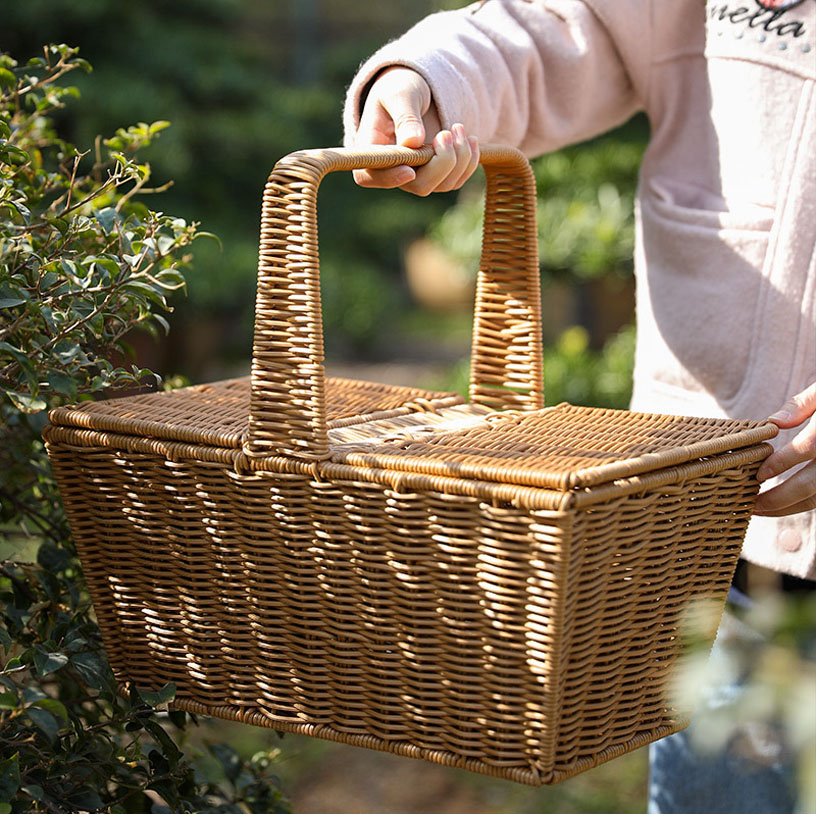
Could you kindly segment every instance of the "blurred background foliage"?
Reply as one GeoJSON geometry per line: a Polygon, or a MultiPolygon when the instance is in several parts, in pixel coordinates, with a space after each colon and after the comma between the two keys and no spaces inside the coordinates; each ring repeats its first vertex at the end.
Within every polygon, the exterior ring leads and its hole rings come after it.
{"type": "MultiPolygon", "coordinates": [[[[360,62],[376,48],[431,11],[464,2],[358,3],[345,0],[88,0],[30,0],[5,6],[1,48],[12,55],[35,53],[44,41],[75,44],[95,71],[76,80],[82,95],[58,123],[68,139],[81,145],[126,123],[166,120],[172,124],[146,152],[156,186],[172,178],[175,184],[161,196],[161,206],[219,236],[221,247],[208,240],[197,245],[187,296],[176,298],[169,341],[134,340],[142,363],[161,373],[201,381],[247,372],[251,345],[260,200],[265,177],[277,159],[294,150],[342,143],[341,108],[345,89],[360,62]]],[[[429,311],[406,281],[405,249],[425,234],[472,275],[477,263],[480,222],[479,181],[472,181],[463,192],[420,199],[401,193],[357,189],[349,176],[337,174],[321,187],[320,230],[327,352],[330,359],[372,363],[395,357],[417,365],[407,372],[419,381],[458,387],[468,349],[469,304],[429,311]],[[453,326],[456,340],[439,344],[428,340],[453,326]]],[[[643,119],[636,119],[614,133],[534,162],[541,196],[539,214],[550,381],[580,380],[565,395],[578,401],[624,406],[629,394],[628,372],[621,374],[621,348],[631,349],[631,328],[618,340],[614,335],[632,321],[632,206],[637,168],[647,134],[643,119]],[[591,384],[599,374],[606,384],[591,384]]],[[[564,389],[554,386],[547,401],[561,400],[564,389]]]]}
{"type": "MultiPolygon", "coordinates": [[[[141,364],[163,374],[202,382],[248,371],[251,343],[259,213],[263,184],[275,160],[294,150],[341,143],[341,107],[345,88],[360,62],[380,45],[434,9],[464,5],[456,0],[364,3],[342,0],[22,0],[4,4],[0,50],[25,59],[48,41],[77,45],[95,72],[75,79],[82,95],[57,120],[62,136],[75,144],[91,144],[97,134],[109,135],[129,123],[165,121],[172,123],[141,156],[150,163],[156,187],[172,178],[175,184],[157,199],[157,206],[218,235],[222,244],[197,242],[186,297],[175,296],[169,339],[132,338],[141,364]]],[[[392,357],[415,363],[400,383],[465,390],[471,314],[466,297],[440,304],[416,291],[408,279],[409,249],[424,242],[434,250],[434,267],[472,284],[479,248],[480,184],[474,179],[459,193],[420,199],[402,193],[358,190],[348,176],[335,175],[321,188],[321,244],[327,350],[334,365],[372,366],[392,357]]],[[[638,117],[612,133],[536,160],[545,341],[546,401],[625,406],[630,392],[633,344],[632,207],[639,163],[649,133],[645,119],[638,117]]],[[[405,804],[404,788],[433,800],[437,814],[519,814],[543,810],[580,814],[643,810],[647,764],[643,750],[551,789],[534,790],[362,750],[289,736],[283,740],[280,772],[300,812],[364,811],[366,791],[385,784],[405,804]]],[[[269,732],[214,722],[218,739],[226,737],[245,761],[258,750],[278,748],[269,732]]]]}
{"type": "MultiPolygon", "coordinates": [[[[139,155],[150,166],[152,186],[173,185],[145,203],[218,235],[220,242],[196,241],[185,295],[174,295],[169,337],[130,336],[138,365],[168,376],[203,382],[249,371],[260,202],[266,176],[279,157],[298,149],[340,144],[344,90],[362,59],[428,12],[461,1],[360,4],[345,0],[29,0],[4,5],[0,50],[25,60],[46,42],[77,45],[94,72],[70,77],[80,94],[53,117],[62,138],[80,146],[139,122],[171,122],[139,155]]],[[[402,193],[358,189],[347,175],[336,174],[321,188],[320,219],[326,341],[331,364],[352,376],[465,391],[472,296],[480,230],[480,182],[474,179],[462,192],[421,199],[402,193]],[[438,280],[458,280],[465,294],[433,300],[410,276],[410,249],[424,241],[436,251],[431,268],[438,280]],[[382,365],[393,358],[407,363],[393,371],[382,365]]],[[[638,162],[647,136],[643,120],[637,119],[611,135],[537,160],[543,293],[545,302],[545,383],[548,401],[626,406],[630,387],[633,337],[631,268],[632,206],[638,162]]],[[[568,811],[627,811],[644,799],[645,755],[640,752],[593,777],[579,778],[551,791],[537,791],[400,759],[383,763],[380,786],[410,812],[403,788],[426,792],[423,811],[449,812],[568,811]]],[[[287,736],[274,763],[299,811],[326,811],[330,800],[345,814],[359,808],[379,758],[361,750],[287,736]]],[[[197,779],[202,784],[226,766],[251,766],[259,776],[269,768],[252,764],[253,757],[280,749],[273,733],[215,722],[190,736],[214,765],[197,779]],[[212,739],[233,744],[226,760],[206,745],[212,739]]]]}

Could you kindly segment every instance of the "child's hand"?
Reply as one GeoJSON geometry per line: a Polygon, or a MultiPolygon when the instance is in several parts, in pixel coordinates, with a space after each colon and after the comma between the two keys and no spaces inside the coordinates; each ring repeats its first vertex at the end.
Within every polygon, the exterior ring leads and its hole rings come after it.
{"type": "Polygon", "coordinates": [[[800,464],[807,464],[775,487],[759,495],[753,513],[766,516],[780,516],[793,514],[816,508],[816,382],[792,398],[769,419],[783,429],[805,425],[803,429],[788,443],[776,451],[764,461],[757,474],[760,482],[781,474],[800,464]]]}
{"type": "Polygon", "coordinates": [[[420,74],[410,69],[396,66],[383,71],[373,83],[366,99],[355,141],[355,147],[362,149],[371,144],[392,144],[417,148],[431,138],[436,154],[427,165],[414,169],[405,165],[385,170],[358,170],[354,172],[355,182],[364,187],[392,188],[397,187],[421,196],[436,192],[450,191],[461,187],[477,168],[479,157],[478,141],[473,137],[467,137],[461,124],[454,124],[450,130],[442,130],[429,86],[420,74]]]}

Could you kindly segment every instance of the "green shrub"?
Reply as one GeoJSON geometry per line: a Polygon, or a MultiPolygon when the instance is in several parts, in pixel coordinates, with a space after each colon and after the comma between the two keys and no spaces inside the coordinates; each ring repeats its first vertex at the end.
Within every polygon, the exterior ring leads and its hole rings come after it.
{"type": "Polygon", "coordinates": [[[127,334],[137,328],[156,332],[165,328],[169,294],[183,286],[188,245],[201,234],[195,225],[145,207],[135,196],[149,191],[150,167],[135,157],[167,124],[163,122],[126,128],[84,152],[57,137],[53,122],[56,111],[76,97],[76,90],[59,82],[71,71],[89,68],[72,49],[62,45],[45,47],[42,55],[21,67],[8,55],[0,55],[0,471],[0,617],[0,644],[5,657],[0,672],[0,814],[31,812],[109,812],[113,814],[185,812],[283,812],[289,810],[271,772],[274,763],[266,751],[247,761],[223,744],[211,744],[207,759],[221,765],[220,778],[209,779],[184,752],[191,715],[165,711],[175,692],[171,684],[152,694],[130,687],[126,698],[117,694],[40,435],[47,409],[69,400],[84,399],[111,389],[156,381],[149,372],[128,363],[127,334]]]}

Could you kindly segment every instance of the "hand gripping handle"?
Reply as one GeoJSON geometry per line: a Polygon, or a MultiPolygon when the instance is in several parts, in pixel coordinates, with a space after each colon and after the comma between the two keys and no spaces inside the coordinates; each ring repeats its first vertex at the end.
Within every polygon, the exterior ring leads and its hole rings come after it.
{"type": "MultiPolygon", "coordinates": [[[[263,196],[251,382],[249,432],[243,449],[251,458],[281,455],[307,460],[323,460],[329,457],[317,228],[317,192],[324,175],[333,171],[425,164],[434,154],[428,145],[418,150],[399,147],[372,147],[360,152],[341,148],[295,152],[280,160],[270,174],[263,196]]],[[[535,182],[528,161],[518,150],[486,145],[480,150],[487,181],[481,264],[478,272],[472,346],[470,400],[497,409],[535,410],[543,406],[540,295],[537,239],[535,182]]]]}

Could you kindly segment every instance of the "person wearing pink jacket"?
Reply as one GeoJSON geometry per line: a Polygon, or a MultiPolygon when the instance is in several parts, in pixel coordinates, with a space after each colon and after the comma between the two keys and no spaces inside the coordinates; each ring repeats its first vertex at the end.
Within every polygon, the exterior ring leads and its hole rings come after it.
{"type": "MultiPolygon", "coordinates": [[[[742,551],[744,560],[810,589],[816,575],[816,0],[739,0],[730,3],[695,0],[491,0],[430,16],[368,58],[350,84],[344,111],[346,144],[434,145],[435,155],[425,167],[355,172],[358,185],[402,189],[419,195],[458,189],[477,168],[480,142],[507,143],[533,156],[596,136],[643,110],[650,120],[651,138],[642,163],[637,194],[635,255],[637,338],[632,409],[692,415],[773,420],[780,428],[775,450],[758,471],[763,485],[742,551]]],[[[697,758],[684,732],[653,744],[649,814],[733,812],[771,814],[795,810],[787,763],[779,756],[754,760],[727,752],[715,761],[697,758]]]]}

